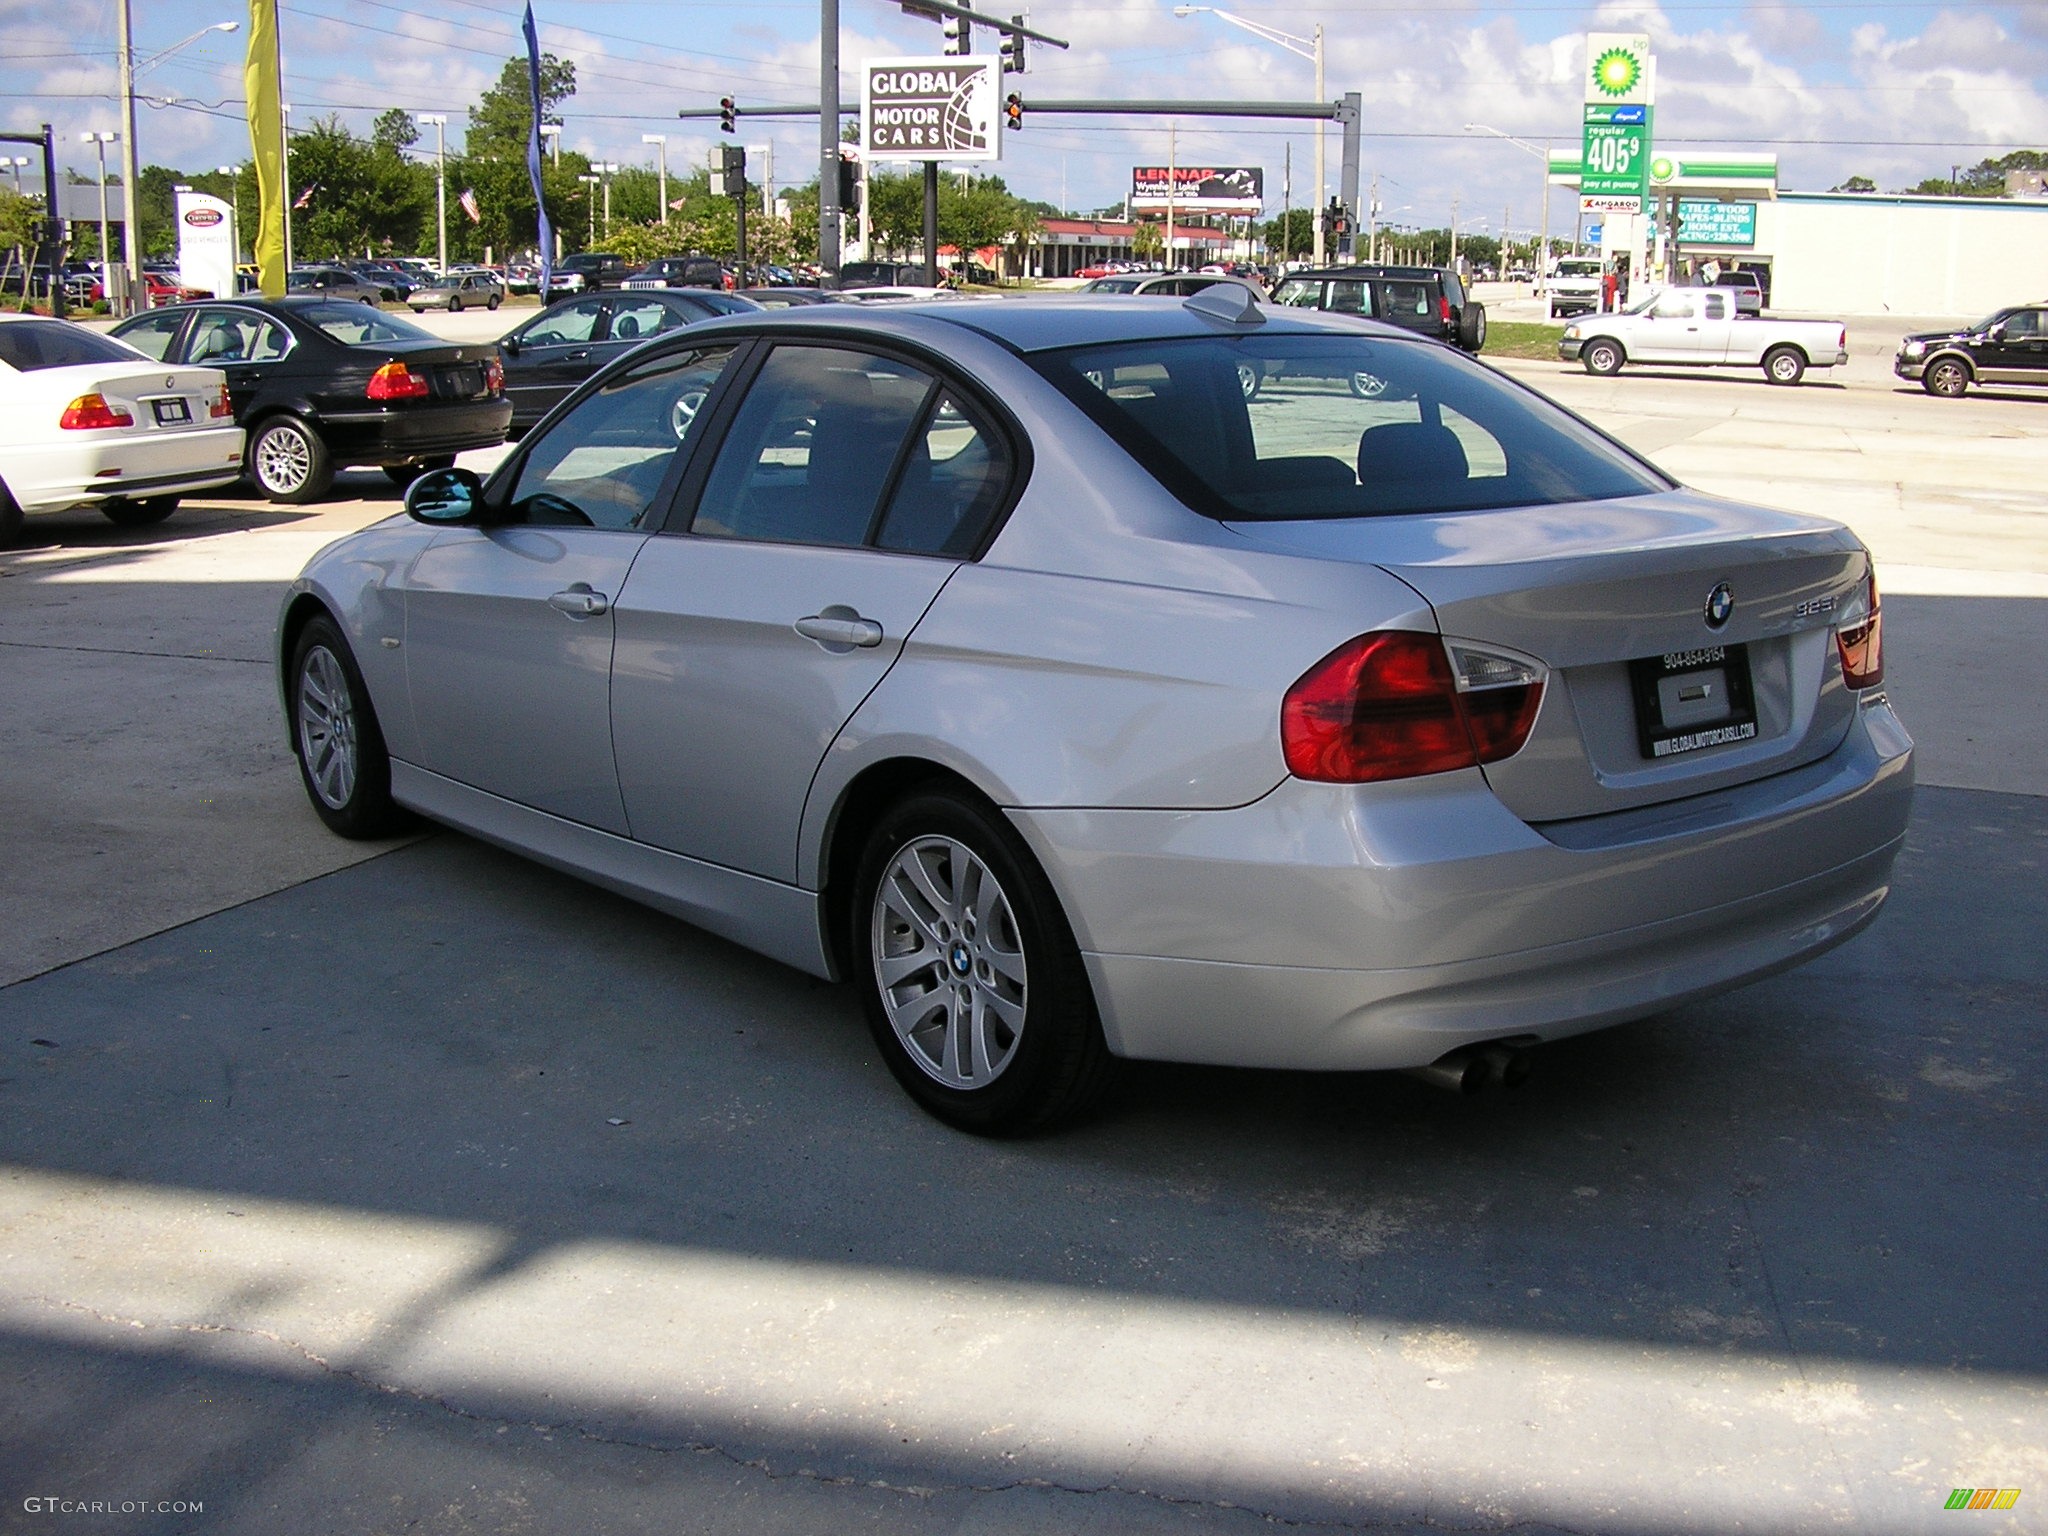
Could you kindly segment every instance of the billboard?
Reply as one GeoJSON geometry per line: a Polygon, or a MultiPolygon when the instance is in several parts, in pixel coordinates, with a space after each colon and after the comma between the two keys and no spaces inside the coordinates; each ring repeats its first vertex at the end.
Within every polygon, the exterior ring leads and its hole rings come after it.
{"type": "Polygon", "coordinates": [[[862,148],[869,161],[992,160],[1001,158],[1001,92],[1000,59],[949,57],[866,59],[862,66],[862,148]]]}
{"type": "Polygon", "coordinates": [[[1173,189],[1172,204],[1176,211],[1199,213],[1260,214],[1264,206],[1262,168],[1179,166],[1142,166],[1133,168],[1130,201],[1131,211],[1164,212],[1168,206],[1169,176],[1173,189]]]}
{"type": "Polygon", "coordinates": [[[1677,240],[1683,245],[1706,245],[1732,247],[1755,247],[1757,204],[1753,202],[1723,202],[1715,200],[1680,198],[1678,202],[1679,228],[1677,240]]]}
{"type": "Polygon", "coordinates": [[[195,192],[176,193],[179,276],[179,284],[221,298],[234,298],[237,239],[231,204],[219,198],[195,192]]]}

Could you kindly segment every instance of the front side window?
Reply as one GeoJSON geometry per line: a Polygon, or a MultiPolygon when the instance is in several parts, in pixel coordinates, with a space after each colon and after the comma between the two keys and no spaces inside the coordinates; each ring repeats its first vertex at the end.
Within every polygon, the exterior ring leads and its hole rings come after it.
{"type": "Polygon", "coordinates": [[[1697,313],[1696,301],[1691,297],[1673,292],[1667,292],[1658,297],[1651,312],[1654,318],[1676,320],[1696,318],[1697,313]]]}
{"type": "Polygon", "coordinates": [[[1037,354],[1031,363],[1189,507],[1218,519],[1328,519],[1415,512],[1463,511],[1611,498],[1669,489],[1671,483],[1546,400],[1441,347],[1405,339],[1298,335],[1200,338],[1122,343],[1037,354]],[[1261,388],[1247,401],[1242,381],[1247,369],[1256,369],[1261,388]]]}
{"type": "Polygon", "coordinates": [[[881,496],[913,427],[924,414],[937,382],[929,375],[902,362],[861,352],[818,346],[777,346],[754,380],[719,450],[690,530],[695,534],[776,542],[857,546],[866,542],[881,496]]]}
{"type": "Polygon", "coordinates": [[[2011,315],[2007,321],[2005,334],[2008,339],[2034,339],[2044,334],[2042,327],[2042,315],[2039,311],[2021,310],[2011,315]]]}
{"type": "Polygon", "coordinates": [[[516,335],[521,345],[533,347],[587,342],[592,338],[607,301],[593,298],[554,305],[516,335]]]}
{"type": "Polygon", "coordinates": [[[521,466],[510,499],[510,518],[516,522],[623,529],[646,528],[660,511],[656,501],[681,448],[689,439],[712,388],[735,350],[728,346],[666,355],[636,366],[580,401],[546,431],[521,466]]]}

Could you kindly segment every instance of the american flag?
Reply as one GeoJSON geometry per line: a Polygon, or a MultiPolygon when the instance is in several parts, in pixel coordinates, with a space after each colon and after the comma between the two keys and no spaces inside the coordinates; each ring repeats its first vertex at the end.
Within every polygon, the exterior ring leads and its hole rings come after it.
{"type": "Polygon", "coordinates": [[[309,185],[301,192],[292,205],[295,210],[301,210],[308,207],[316,192],[320,190],[319,183],[309,185]]]}
{"type": "Polygon", "coordinates": [[[473,223],[481,223],[480,207],[474,189],[463,190],[458,200],[461,207],[473,223]]]}

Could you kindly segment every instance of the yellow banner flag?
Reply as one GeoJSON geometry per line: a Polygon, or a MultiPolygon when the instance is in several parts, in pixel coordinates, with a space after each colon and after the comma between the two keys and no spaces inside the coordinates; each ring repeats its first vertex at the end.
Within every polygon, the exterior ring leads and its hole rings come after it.
{"type": "Polygon", "coordinates": [[[286,197],[283,124],[276,0],[250,0],[250,23],[245,71],[245,93],[253,161],[257,174],[260,207],[254,249],[263,294],[273,297],[283,296],[286,288],[286,197]]]}

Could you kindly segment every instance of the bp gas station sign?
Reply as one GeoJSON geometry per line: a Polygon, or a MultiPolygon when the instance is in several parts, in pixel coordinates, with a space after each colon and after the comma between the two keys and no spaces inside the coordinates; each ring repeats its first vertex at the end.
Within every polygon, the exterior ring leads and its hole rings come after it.
{"type": "Polygon", "coordinates": [[[1588,36],[1581,164],[1581,210],[1588,212],[1640,214],[1647,198],[1655,67],[1646,34],[1593,33],[1588,36]]]}

